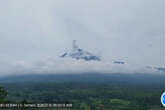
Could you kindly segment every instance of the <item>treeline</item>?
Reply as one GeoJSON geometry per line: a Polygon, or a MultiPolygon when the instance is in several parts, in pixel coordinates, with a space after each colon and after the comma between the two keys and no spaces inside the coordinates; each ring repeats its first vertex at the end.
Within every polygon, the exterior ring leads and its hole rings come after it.
{"type": "Polygon", "coordinates": [[[130,85],[116,84],[94,83],[82,83],[80,82],[78,83],[71,82],[63,83],[43,82],[41,83],[13,83],[3,84],[4,88],[5,86],[5,90],[1,86],[0,91],[0,101],[3,102],[9,101],[11,102],[18,103],[24,101],[27,103],[73,103],[73,107],[72,110],[165,110],[162,106],[160,102],[160,96],[161,94],[164,90],[164,86],[158,86],[144,85],[146,86],[138,85],[130,85]],[[8,96],[7,94],[6,90],[7,92],[8,90],[8,96]]]}

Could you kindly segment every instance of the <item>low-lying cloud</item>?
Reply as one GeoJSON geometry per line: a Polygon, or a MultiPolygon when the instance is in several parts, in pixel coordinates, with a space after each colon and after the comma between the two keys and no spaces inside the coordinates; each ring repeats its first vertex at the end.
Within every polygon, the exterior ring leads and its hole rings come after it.
{"type": "Polygon", "coordinates": [[[114,61],[91,61],[77,60],[69,58],[54,58],[51,57],[36,61],[26,61],[22,60],[14,62],[10,64],[7,65],[9,65],[8,68],[3,68],[3,73],[5,73],[0,75],[13,75],[32,74],[70,74],[89,73],[98,73],[111,74],[115,74],[119,73],[124,74],[146,73],[148,74],[151,73],[162,73],[158,71],[150,68],[145,67],[147,66],[128,64],[130,63],[122,64],[116,64],[112,62],[114,61]]]}

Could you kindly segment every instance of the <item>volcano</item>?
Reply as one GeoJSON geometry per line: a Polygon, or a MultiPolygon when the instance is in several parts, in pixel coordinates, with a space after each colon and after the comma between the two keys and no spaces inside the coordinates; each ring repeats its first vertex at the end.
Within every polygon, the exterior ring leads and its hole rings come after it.
{"type": "Polygon", "coordinates": [[[102,59],[100,57],[93,54],[78,47],[77,43],[76,45],[76,40],[74,40],[72,44],[72,50],[68,52],[66,52],[59,57],[64,58],[72,58],[78,60],[93,61],[99,61],[102,59]]]}

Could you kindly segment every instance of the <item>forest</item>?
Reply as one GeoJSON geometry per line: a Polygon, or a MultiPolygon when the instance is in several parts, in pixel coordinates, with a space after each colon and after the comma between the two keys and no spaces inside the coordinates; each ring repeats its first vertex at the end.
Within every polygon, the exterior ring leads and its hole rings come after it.
{"type": "MultiPolygon", "coordinates": [[[[131,82],[129,83],[125,81],[127,80],[121,80],[120,78],[120,82],[116,81],[103,82],[89,81],[83,81],[79,80],[75,81],[74,80],[62,81],[61,82],[59,78],[59,81],[48,80],[44,82],[45,81],[32,81],[34,82],[27,81],[23,82],[19,81],[11,82],[1,82],[0,96],[1,98],[0,102],[3,103],[69,103],[74,104],[72,108],[65,109],[68,110],[165,110],[165,108],[161,105],[160,98],[165,89],[165,87],[164,83],[150,83],[139,81],[139,83],[131,82]]],[[[26,110],[37,110],[31,108],[26,110]]],[[[45,108],[46,109],[37,109],[40,110],[50,110],[45,108]]],[[[51,109],[52,110],[58,110],[57,108],[51,109]]]]}

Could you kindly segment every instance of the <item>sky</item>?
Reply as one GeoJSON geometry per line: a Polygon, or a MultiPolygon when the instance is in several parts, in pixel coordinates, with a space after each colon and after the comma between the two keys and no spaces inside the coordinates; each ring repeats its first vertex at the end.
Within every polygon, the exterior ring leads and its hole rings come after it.
{"type": "MultiPolygon", "coordinates": [[[[0,0],[0,74],[16,71],[22,67],[16,64],[31,65],[27,72],[32,71],[32,65],[43,61],[48,61],[50,58],[58,60],[58,64],[60,63],[58,57],[66,51],[70,50],[72,45],[71,46],[73,40],[77,40],[80,47],[102,57],[103,60],[101,64],[104,65],[103,61],[108,62],[112,62],[114,60],[123,60],[134,65],[152,65],[165,67],[165,29],[165,16],[164,12],[165,8],[165,0],[57,0],[0,0]]],[[[44,65],[48,66],[46,62],[44,62],[44,65]]],[[[53,66],[59,67],[53,63],[53,66]]],[[[90,65],[98,65],[93,63],[90,65]]],[[[74,67],[70,67],[71,71],[74,67]]],[[[23,68],[22,71],[27,71],[23,68]]],[[[47,70],[50,70],[49,66],[47,70]]]]}

